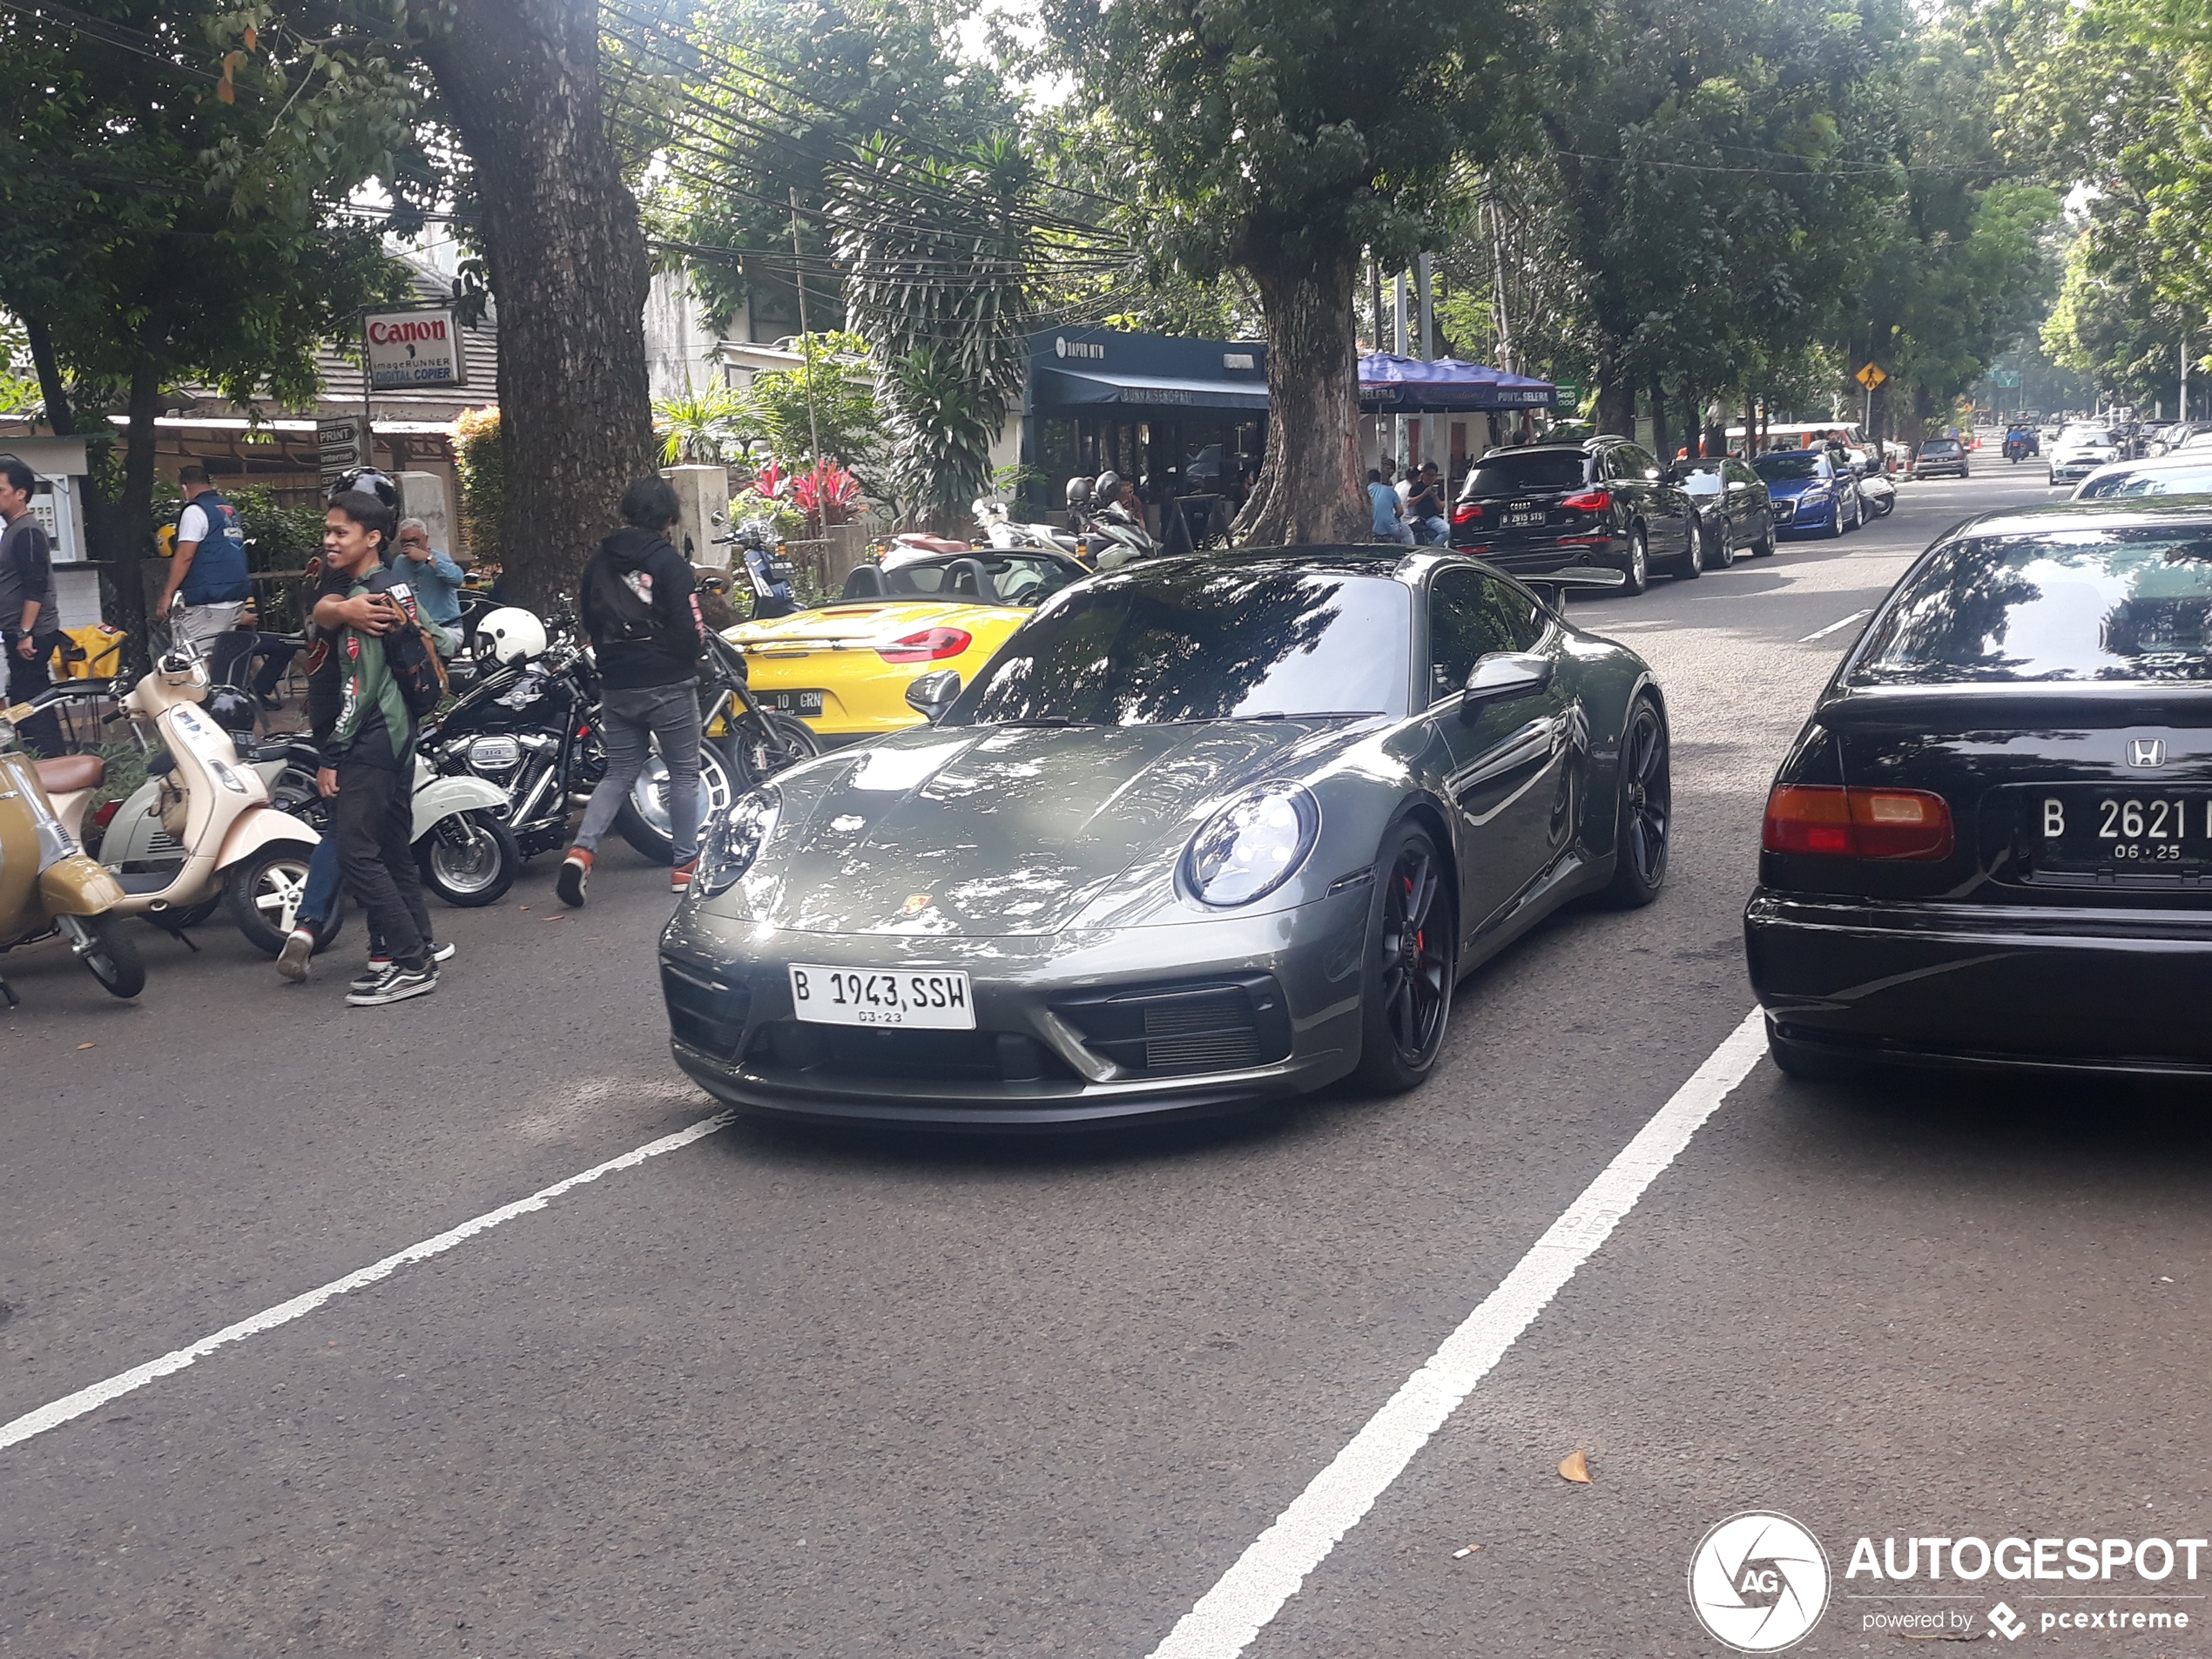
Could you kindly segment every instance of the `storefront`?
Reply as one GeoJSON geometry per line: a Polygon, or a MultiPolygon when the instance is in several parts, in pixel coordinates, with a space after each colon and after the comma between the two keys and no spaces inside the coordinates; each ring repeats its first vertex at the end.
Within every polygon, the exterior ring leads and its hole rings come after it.
{"type": "Polygon", "coordinates": [[[1396,464],[1410,468],[1434,461],[1454,489],[1471,462],[1495,445],[1532,441],[1541,435],[1559,401],[1557,387],[1549,382],[1450,358],[1426,361],[1376,352],[1360,358],[1363,453],[1375,461],[1394,455],[1396,464]]]}
{"type": "Polygon", "coordinates": [[[1135,480],[1143,498],[1156,509],[1170,502],[1218,495],[1241,501],[1240,478],[1257,475],[1263,454],[1267,408],[1265,347],[1256,343],[1163,337],[1096,328],[1068,328],[1031,335],[1020,448],[1026,475],[1021,495],[1037,511],[1055,511],[1064,506],[1067,481],[1110,469],[1135,480]]]}

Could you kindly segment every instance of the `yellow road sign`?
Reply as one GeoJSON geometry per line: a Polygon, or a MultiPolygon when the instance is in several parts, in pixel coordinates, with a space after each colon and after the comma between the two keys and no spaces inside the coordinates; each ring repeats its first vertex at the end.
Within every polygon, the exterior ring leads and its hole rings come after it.
{"type": "Polygon", "coordinates": [[[1855,378],[1859,384],[1870,390],[1878,387],[1888,379],[1887,373],[1873,363],[1870,362],[1857,372],[1855,378]]]}

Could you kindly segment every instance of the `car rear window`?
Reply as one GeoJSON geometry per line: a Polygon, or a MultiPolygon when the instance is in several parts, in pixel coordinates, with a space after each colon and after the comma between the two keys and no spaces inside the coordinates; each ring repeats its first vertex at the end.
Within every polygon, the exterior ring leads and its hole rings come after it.
{"type": "Polygon", "coordinates": [[[1943,440],[1924,442],[1920,447],[1920,454],[1926,455],[1941,455],[1959,453],[1960,446],[1957,441],[1943,440]]]}
{"type": "Polygon", "coordinates": [[[2212,682],[2212,522],[2202,524],[2067,529],[2027,536],[1968,537],[1943,549],[1907,577],[1859,649],[1850,678],[1854,684],[2153,681],[2212,682]]]}
{"type": "Polygon", "coordinates": [[[1470,474],[1461,490],[1461,500],[1532,491],[1578,489],[1588,476],[1588,456],[1575,451],[1551,451],[1521,455],[1506,454],[1486,456],[1470,474]]]}
{"type": "Polygon", "coordinates": [[[1818,451],[1798,450],[1760,455],[1750,463],[1762,478],[1770,481],[1791,481],[1808,479],[1818,475],[1823,460],[1818,451]]]}

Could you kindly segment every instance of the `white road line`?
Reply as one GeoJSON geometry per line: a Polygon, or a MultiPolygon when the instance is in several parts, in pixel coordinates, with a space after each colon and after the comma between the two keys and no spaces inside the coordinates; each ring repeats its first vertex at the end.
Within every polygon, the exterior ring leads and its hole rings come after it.
{"type": "Polygon", "coordinates": [[[1844,629],[1871,616],[1873,609],[1870,608],[1858,610],[1800,637],[1797,643],[1807,643],[1817,640],[1844,629]]]}
{"type": "Polygon", "coordinates": [[[433,1258],[515,1217],[540,1209],[576,1188],[691,1144],[722,1129],[734,1119],[735,1112],[726,1111],[563,1179],[529,1196],[484,1213],[345,1276],[232,1325],[188,1345],[91,1386],[0,1426],[0,1452],[98,1408],[156,1379],[185,1368],[222,1348],[296,1320],[338,1297],[379,1282],[401,1268],[433,1258]]]}
{"type": "Polygon", "coordinates": [[[1508,1274],[1154,1649],[1150,1659],[1231,1659],[1243,1651],[1378,1499],[1636,1203],[1765,1051],[1762,1015],[1755,1009],[1720,1045],[1542,1236],[1508,1274]]]}

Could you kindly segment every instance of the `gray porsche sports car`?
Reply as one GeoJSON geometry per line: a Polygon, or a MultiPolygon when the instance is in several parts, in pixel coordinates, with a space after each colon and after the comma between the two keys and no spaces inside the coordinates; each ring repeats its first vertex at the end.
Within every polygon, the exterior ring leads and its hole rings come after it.
{"type": "Polygon", "coordinates": [[[1465,556],[1345,546],[1152,560],[1089,579],[1048,600],[963,689],[951,672],[923,677],[908,694],[930,724],[786,771],[711,825],[694,884],[662,937],[662,978],[678,1063],[718,1097],[765,1114],[952,1128],[1043,1128],[1234,1109],[1352,1076],[1379,1092],[1414,1087],[1435,1065],[1458,978],[1561,903],[1597,892],[1624,906],[1649,902],[1665,878],[1670,818],[1668,723],[1661,688],[1634,651],[1578,629],[1557,608],[1560,590],[1618,583],[1615,573],[1571,572],[1518,582],[1465,556]]]}

